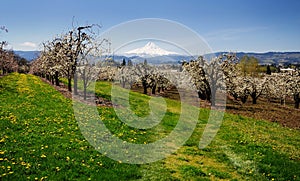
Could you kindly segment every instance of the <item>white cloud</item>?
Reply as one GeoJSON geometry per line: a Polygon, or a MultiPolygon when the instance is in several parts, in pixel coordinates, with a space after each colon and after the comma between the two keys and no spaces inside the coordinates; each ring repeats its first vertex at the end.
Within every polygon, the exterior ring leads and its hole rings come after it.
{"type": "Polygon", "coordinates": [[[19,45],[25,48],[37,48],[37,45],[35,43],[31,42],[24,42],[19,45]]]}

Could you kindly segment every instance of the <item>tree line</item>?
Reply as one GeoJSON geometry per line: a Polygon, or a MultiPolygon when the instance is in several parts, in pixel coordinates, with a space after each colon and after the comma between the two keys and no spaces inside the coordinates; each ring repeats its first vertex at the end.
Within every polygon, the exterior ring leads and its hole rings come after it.
{"type": "MultiPolygon", "coordinates": [[[[29,70],[29,65],[28,61],[24,58],[20,57],[19,55],[15,54],[13,50],[8,50],[4,48],[8,45],[8,42],[3,40],[1,41],[0,42],[0,71],[2,75],[4,75],[8,73],[14,72],[27,73],[29,70]]],[[[0,26],[0,33],[8,33],[8,31],[6,27],[4,26],[0,26]]]]}

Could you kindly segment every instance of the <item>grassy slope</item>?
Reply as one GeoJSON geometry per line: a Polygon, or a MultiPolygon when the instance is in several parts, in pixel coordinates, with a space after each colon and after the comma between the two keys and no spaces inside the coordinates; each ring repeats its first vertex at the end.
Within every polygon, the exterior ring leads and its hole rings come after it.
{"type": "Polygon", "coordinates": [[[81,134],[76,121],[73,116],[71,101],[66,99],[58,92],[48,85],[44,83],[38,78],[31,75],[14,74],[1,78],[0,83],[0,143],[1,154],[0,157],[0,175],[3,180],[27,180],[42,179],[46,178],[50,180],[76,180],[74,179],[87,180],[90,178],[93,180],[116,180],[121,178],[124,180],[131,178],[140,178],[141,176],[138,170],[138,166],[125,164],[120,164],[102,155],[93,149],[81,134]]]}
{"type": "MultiPolygon", "coordinates": [[[[163,160],[154,163],[142,165],[133,165],[116,162],[95,151],[85,140],[81,134],[72,113],[72,103],[51,87],[32,75],[12,74],[0,79],[0,175],[2,180],[28,180],[39,179],[60,180],[64,179],[97,180],[126,180],[130,179],[153,180],[222,180],[273,180],[299,180],[300,170],[300,132],[281,127],[277,124],[245,118],[239,116],[226,114],[221,129],[211,145],[202,150],[197,147],[209,113],[209,110],[201,110],[198,125],[192,136],[186,144],[175,153],[163,160]]],[[[99,113],[106,121],[106,125],[115,135],[129,142],[141,143],[154,141],[168,134],[176,124],[179,113],[178,102],[171,100],[167,100],[169,110],[161,123],[153,128],[146,131],[131,128],[120,122],[114,113],[113,108],[99,108],[99,113]]],[[[140,105],[147,104],[149,97],[131,92],[131,105],[137,114],[146,115],[149,107],[140,105]]],[[[96,94],[108,98],[110,97],[110,84],[100,81],[96,86],[96,94]]]]}

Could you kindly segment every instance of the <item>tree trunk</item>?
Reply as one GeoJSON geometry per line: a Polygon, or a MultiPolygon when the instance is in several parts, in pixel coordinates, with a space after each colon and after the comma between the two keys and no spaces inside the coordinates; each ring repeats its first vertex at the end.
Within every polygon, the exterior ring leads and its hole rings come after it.
{"type": "Polygon", "coordinates": [[[156,83],[152,88],[152,94],[155,95],[156,91],[156,83]]]}
{"type": "Polygon", "coordinates": [[[84,100],[86,100],[86,95],[87,89],[87,85],[85,81],[85,79],[82,81],[84,81],[83,86],[84,84],[84,91],[83,89],[84,93],[84,100]]]}
{"type": "Polygon", "coordinates": [[[161,91],[161,87],[158,87],[158,93],[162,92],[161,91]]]}
{"type": "Polygon", "coordinates": [[[241,99],[242,103],[246,103],[248,96],[242,96],[241,99]]]}
{"type": "Polygon", "coordinates": [[[55,82],[56,86],[59,86],[59,74],[57,70],[55,73],[55,82]]]}
{"type": "Polygon", "coordinates": [[[147,85],[146,81],[142,81],[143,90],[143,94],[147,94],[147,85]]]}
{"type": "Polygon", "coordinates": [[[51,80],[53,86],[54,84],[54,75],[51,75],[51,80]]]}
{"type": "Polygon", "coordinates": [[[75,70],[74,77],[74,86],[73,84],[74,88],[74,94],[77,95],[78,95],[78,85],[77,87],[78,83],[78,76],[75,70]]]}
{"type": "Polygon", "coordinates": [[[283,105],[284,105],[284,99],[282,97],[280,100],[280,104],[283,105]]]}
{"type": "Polygon", "coordinates": [[[252,96],[252,102],[253,104],[257,104],[257,98],[255,97],[253,98],[252,96]]]}
{"type": "Polygon", "coordinates": [[[73,79],[69,78],[68,79],[68,91],[71,92],[72,92],[72,88],[71,81],[73,79]]]}
{"type": "Polygon", "coordinates": [[[122,88],[125,88],[125,82],[126,84],[125,80],[122,80],[122,88]]]}
{"type": "Polygon", "coordinates": [[[252,102],[253,104],[257,104],[257,98],[259,97],[256,96],[256,92],[255,92],[251,94],[252,102]]]}
{"type": "Polygon", "coordinates": [[[299,93],[295,93],[297,94],[294,94],[294,99],[295,103],[294,107],[297,109],[299,109],[300,100],[299,93]]]}
{"type": "Polygon", "coordinates": [[[84,100],[86,100],[86,93],[87,89],[85,85],[84,90],[84,100]]]}
{"type": "Polygon", "coordinates": [[[216,90],[214,87],[211,91],[211,106],[215,106],[216,102],[216,90]]]}

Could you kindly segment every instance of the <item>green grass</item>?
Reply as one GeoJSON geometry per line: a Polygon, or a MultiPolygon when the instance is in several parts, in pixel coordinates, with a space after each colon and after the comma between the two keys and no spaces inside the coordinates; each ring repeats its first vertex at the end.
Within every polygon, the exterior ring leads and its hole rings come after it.
{"type": "MultiPolygon", "coordinates": [[[[96,151],[86,140],[82,135],[76,122],[72,108],[72,101],[63,97],[60,93],[33,75],[11,74],[0,79],[0,180],[300,180],[300,131],[284,128],[277,124],[243,117],[236,115],[225,114],[222,126],[212,143],[204,149],[199,149],[198,144],[206,124],[209,110],[201,109],[198,124],[192,136],[180,149],[163,160],[148,164],[138,165],[122,163],[115,161],[96,151]]],[[[142,144],[156,141],[168,135],[177,124],[180,113],[180,103],[169,99],[165,99],[168,111],[159,124],[150,129],[139,129],[128,126],[117,118],[114,108],[104,107],[97,108],[100,116],[109,130],[119,138],[132,143],[142,144]]],[[[134,112],[141,116],[146,116],[150,113],[148,103],[150,97],[134,92],[130,92],[130,105],[134,112]]],[[[110,100],[111,84],[107,82],[96,82],[96,94],[110,100]]]]}

